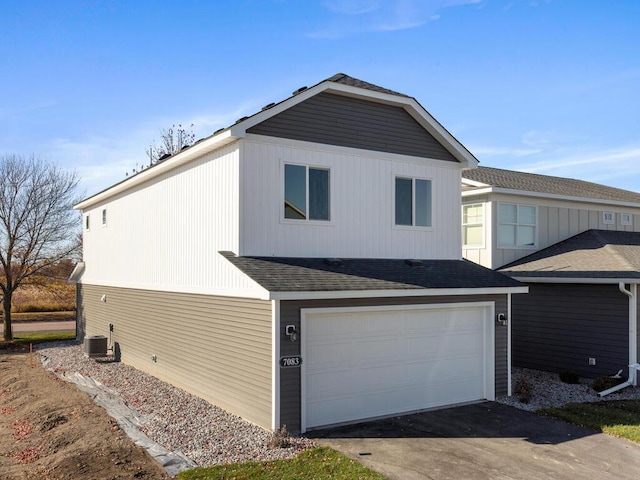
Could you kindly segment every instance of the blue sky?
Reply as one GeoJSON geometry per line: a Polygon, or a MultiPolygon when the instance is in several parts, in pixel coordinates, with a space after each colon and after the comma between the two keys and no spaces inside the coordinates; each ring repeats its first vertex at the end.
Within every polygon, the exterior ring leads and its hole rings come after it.
{"type": "Polygon", "coordinates": [[[300,86],[310,85],[339,72],[413,96],[479,159],[482,165],[577,178],[640,192],[640,2],[633,0],[345,0],[183,1],[106,0],[2,2],[0,54],[0,152],[42,156],[81,174],[84,194],[92,194],[124,178],[126,173],[146,161],[145,149],[174,123],[193,124],[197,138],[204,137],[271,102],[284,99],[300,86]]]}

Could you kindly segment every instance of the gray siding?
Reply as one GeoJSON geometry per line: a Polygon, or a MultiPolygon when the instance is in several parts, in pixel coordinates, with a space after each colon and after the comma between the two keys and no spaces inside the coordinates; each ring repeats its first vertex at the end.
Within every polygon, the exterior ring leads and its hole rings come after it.
{"type": "Polygon", "coordinates": [[[271,302],[258,300],[107,287],[91,285],[78,285],[80,309],[78,313],[80,336],[98,334],[109,336],[108,324],[113,323],[113,342],[118,348],[123,362],[162,379],[267,429],[271,429],[271,315],[271,302]],[[152,361],[152,355],[157,355],[157,362],[152,361]],[[106,294],[106,302],[100,300],[106,294]]]}
{"type": "Polygon", "coordinates": [[[456,158],[446,149],[402,108],[344,96],[326,93],[321,93],[248,129],[249,133],[334,145],[457,162],[456,158]]]}
{"type": "MultiPolygon", "coordinates": [[[[495,312],[506,312],[507,306],[506,295],[480,296],[446,297],[417,297],[365,299],[326,300],[304,301],[282,301],[280,305],[280,355],[300,355],[300,342],[291,342],[285,334],[284,329],[287,324],[294,324],[300,332],[300,309],[309,308],[374,306],[416,304],[457,303],[468,302],[491,301],[495,302],[495,312]]],[[[301,428],[301,372],[299,368],[283,368],[280,372],[280,423],[287,425],[288,430],[292,432],[299,432],[301,428]]],[[[505,395],[507,391],[507,327],[496,326],[495,342],[496,346],[495,355],[496,395],[505,395]]]]}
{"type": "Polygon", "coordinates": [[[602,375],[609,375],[627,367],[628,361],[628,297],[620,292],[617,285],[529,284],[529,295],[514,295],[512,305],[513,319],[512,326],[513,362],[514,366],[559,373],[564,370],[574,370],[584,377],[592,378],[602,375]],[[596,366],[588,366],[589,357],[596,358],[596,366]]]}

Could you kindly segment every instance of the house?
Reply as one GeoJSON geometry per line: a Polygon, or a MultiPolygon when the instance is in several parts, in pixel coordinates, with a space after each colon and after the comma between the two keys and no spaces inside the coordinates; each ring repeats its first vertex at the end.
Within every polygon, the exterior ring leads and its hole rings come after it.
{"type": "Polygon", "coordinates": [[[640,194],[578,180],[481,167],[475,171],[463,171],[463,256],[529,284],[529,294],[514,297],[512,307],[512,333],[513,365],[554,372],[573,370],[586,377],[615,374],[621,369],[635,381],[635,369],[628,370],[628,365],[637,363],[638,302],[637,289],[640,267],[640,194]]]}
{"type": "Polygon", "coordinates": [[[275,429],[283,425],[293,432],[364,419],[487,399],[510,392],[509,312],[513,294],[526,293],[526,286],[506,276],[462,259],[460,236],[460,171],[477,166],[477,160],[413,98],[339,73],[245,118],[184,150],[79,203],[84,225],[83,262],[72,276],[78,283],[78,321],[81,336],[105,335],[122,361],[193,393],[264,428],[275,429]]]}

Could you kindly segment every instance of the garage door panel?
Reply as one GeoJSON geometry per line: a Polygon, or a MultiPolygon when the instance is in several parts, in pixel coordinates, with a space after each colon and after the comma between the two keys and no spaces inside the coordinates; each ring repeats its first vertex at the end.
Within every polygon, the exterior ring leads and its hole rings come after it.
{"type": "Polygon", "coordinates": [[[360,312],[354,309],[348,312],[314,313],[306,316],[303,325],[305,356],[303,368],[305,424],[306,428],[478,400],[486,398],[488,371],[493,352],[488,352],[486,342],[489,325],[488,305],[448,308],[368,311],[360,312]]]}

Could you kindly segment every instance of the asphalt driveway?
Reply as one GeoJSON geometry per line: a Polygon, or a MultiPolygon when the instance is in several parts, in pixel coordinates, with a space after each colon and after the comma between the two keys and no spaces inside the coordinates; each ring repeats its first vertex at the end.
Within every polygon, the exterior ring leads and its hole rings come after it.
{"type": "Polygon", "coordinates": [[[492,402],[477,404],[427,412],[318,431],[309,433],[321,444],[327,444],[392,479],[413,480],[455,480],[472,479],[476,480],[537,479],[569,480],[588,479],[640,479],[640,445],[635,443],[492,402]]]}

